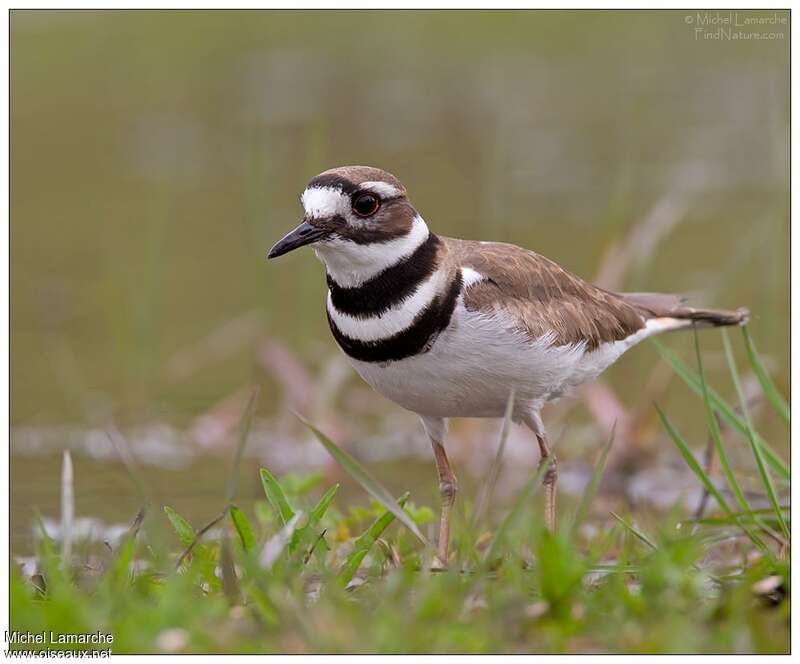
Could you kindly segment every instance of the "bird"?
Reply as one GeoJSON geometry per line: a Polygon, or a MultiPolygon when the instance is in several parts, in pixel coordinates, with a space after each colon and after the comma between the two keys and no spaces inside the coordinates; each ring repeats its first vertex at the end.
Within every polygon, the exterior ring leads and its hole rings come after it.
{"type": "Polygon", "coordinates": [[[686,328],[745,325],[749,317],[748,309],[724,310],[691,308],[679,295],[659,293],[614,293],[589,283],[536,252],[512,244],[458,239],[436,235],[413,205],[404,186],[393,174],[368,166],[344,166],[327,170],[312,178],[299,197],[304,212],[301,223],[272,246],[267,255],[269,260],[309,245],[325,267],[327,284],[326,315],[334,340],[361,378],[381,395],[419,416],[432,448],[438,476],[441,507],[434,568],[447,568],[449,556],[450,519],[457,492],[457,480],[444,449],[448,418],[499,418],[512,402],[511,419],[527,427],[537,440],[543,473],[544,523],[551,532],[556,528],[557,463],[540,413],[545,404],[572,393],[578,386],[597,377],[631,347],[653,335],[686,328]]]}

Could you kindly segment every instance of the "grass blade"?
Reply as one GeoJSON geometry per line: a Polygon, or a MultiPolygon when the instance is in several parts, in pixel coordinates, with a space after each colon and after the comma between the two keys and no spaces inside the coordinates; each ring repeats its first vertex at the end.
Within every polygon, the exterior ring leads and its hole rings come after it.
{"type": "Polygon", "coordinates": [[[241,542],[242,546],[245,551],[250,551],[255,547],[256,539],[251,524],[244,514],[238,507],[232,504],[229,511],[232,522],[241,542]]]}
{"type": "Polygon", "coordinates": [[[135,490],[140,507],[139,512],[141,519],[131,530],[138,533],[139,528],[144,526],[148,532],[148,539],[154,543],[150,546],[159,546],[162,539],[159,533],[152,532],[155,529],[161,529],[162,525],[160,520],[148,520],[148,524],[144,524],[144,517],[150,511],[150,506],[156,503],[152,498],[150,491],[143,480],[131,448],[127,440],[115,426],[111,425],[105,429],[105,434],[118,456],[135,490]]]}
{"type": "Polygon", "coordinates": [[[491,501],[492,496],[500,471],[503,456],[507,440],[511,426],[511,420],[515,397],[513,389],[509,395],[503,420],[497,452],[491,466],[485,482],[482,488],[472,520],[472,527],[475,528],[478,524],[491,501]]]}
{"type": "Polygon", "coordinates": [[[269,570],[275,562],[291,540],[295,531],[297,525],[303,514],[300,510],[286,523],[280,531],[269,540],[265,544],[260,557],[260,564],[264,569],[269,570]]]}
{"type": "Polygon", "coordinates": [[[236,450],[230,471],[226,488],[226,502],[229,503],[234,500],[238,481],[239,467],[244,450],[251,427],[260,388],[256,385],[252,391],[246,406],[242,414],[239,425],[236,450]]]}
{"type": "Polygon", "coordinates": [[[173,509],[168,506],[164,506],[164,511],[166,514],[181,543],[188,547],[195,539],[195,532],[193,526],[181,516],[173,509]]]}
{"type": "MultiPolygon", "coordinates": [[[[217,516],[197,531],[188,547],[183,551],[176,564],[176,568],[180,568],[181,564],[190,554],[203,536],[212,528],[225,518],[231,506],[226,505],[218,516],[217,516]]],[[[183,521],[188,526],[188,522],[183,521]]],[[[175,514],[176,518],[179,515],[175,514]]]]}
{"type": "Polygon", "coordinates": [[[758,354],[747,326],[742,326],[742,332],[746,349],[750,363],[757,377],[765,395],[772,405],[775,410],[788,426],[790,423],[790,412],[789,405],[777,389],[769,374],[765,368],[758,354]]]}
{"type": "Polygon", "coordinates": [[[704,404],[705,406],[709,430],[724,472],[727,481],[742,511],[748,513],[751,509],[732,470],[730,462],[723,444],[717,418],[712,409],[707,388],[699,343],[699,338],[696,328],[693,328],[695,351],[704,404]]]}
{"type": "MultiPolygon", "coordinates": [[[[716,523],[730,523],[730,517],[749,518],[754,518],[758,516],[767,516],[774,515],[774,511],[772,507],[751,510],[748,512],[736,512],[728,517],[722,517],[714,516],[697,518],[693,518],[686,521],[688,523],[694,522],[701,523],[707,521],[712,521],[716,523]]],[[[781,510],[788,513],[792,508],[788,505],[782,505],[781,510]]]]}
{"type": "Polygon", "coordinates": [[[310,512],[308,525],[311,526],[316,525],[323,517],[341,486],[337,483],[332,486],[322,497],[314,508],[310,512]]]}
{"type": "MultiPolygon", "coordinates": [[[[748,512],[736,512],[730,516],[714,516],[689,519],[681,523],[721,526],[736,525],[736,519],[755,522],[756,520],[763,521],[763,518],[774,518],[774,510],[770,506],[769,508],[759,509],[748,512]]],[[[782,511],[788,513],[789,507],[782,506],[782,511]]]]}
{"type": "Polygon", "coordinates": [[[772,480],[764,458],[760,444],[755,440],[746,399],[742,389],[737,368],[728,336],[726,330],[721,329],[723,344],[727,361],[741,406],[742,412],[747,426],[748,438],[756,463],[759,473],[770,503],[774,511],[782,532],[787,541],[790,539],[790,534],[782,513],[772,480]]]}
{"type": "Polygon", "coordinates": [[[66,570],[69,566],[71,557],[74,519],[74,479],[72,459],[69,450],[65,450],[63,453],[61,483],[61,522],[62,548],[61,552],[62,562],[66,570]]]}
{"type": "Polygon", "coordinates": [[[507,514],[496,531],[489,546],[484,556],[484,563],[488,564],[495,559],[497,550],[510,528],[516,521],[526,505],[531,501],[533,496],[540,485],[546,471],[552,462],[552,457],[548,457],[543,460],[534,476],[520,493],[512,508],[507,514]]]}
{"type": "MultiPolygon", "coordinates": [[[[611,510],[610,514],[628,531],[654,551],[658,551],[657,545],[641,531],[611,510]]],[[[711,580],[721,586],[723,581],[717,576],[705,570],[698,564],[694,562],[690,564],[696,571],[707,576],[711,580]]]]}
{"type": "Polygon", "coordinates": [[[337,483],[329,489],[322,497],[315,507],[310,511],[307,523],[302,527],[296,530],[289,545],[290,551],[296,550],[308,537],[314,533],[315,528],[326,512],[332,501],[338,491],[340,485],[337,483]]]}
{"type": "Polygon", "coordinates": [[[608,455],[612,447],[614,441],[616,429],[616,420],[611,431],[607,442],[601,451],[600,455],[596,464],[589,482],[576,511],[571,530],[573,538],[586,517],[590,505],[595,495],[598,486],[604,471],[608,455]]]}
{"type": "Polygon", "coordinates": [[[653,550],[657,550],[657,545],[642,532],[636,528],[622,517],[611,510],[610,514],[629,532],[653,550]]]}
{"type": "Polygon", "coordinates": [[[767,550],[766,546],[760,538],[738,518],[734,517],[734,513],[719,491],[705,471],[695,458],[687,444],[677,431],[667,416],[658,406],[654,404],[657,412],[665,428],[687,464],[705,487],[709,494],[713,496],[721,508],[729,517],[734,518],[736,523],[762,551],[767,550]]]}
{"type": "Polygon", "coordinates": [[[283,524],[286,525],[291,521],[295,514],[294,510],[290,506],[286,497],[280,485],[273,475],[265,468],[260,468],[260,475],[263,488],[268,499],[274,510],[280,517],[283,524]]]}
{"type": "Polygon", "coordinates": [[[72,585],[71,576],[58,555],[55,543],[48,533],[38,509],[34,510],[35,528],[38,535],[36,550],[38,559],[36,573],[32,579],[33,583],[37,590],[42,596],[47,597],[59,589],[67,589],[72,585]]]}
{"type": "Polygon", "coordinates": [[[387,489],[380,484],[358,461],[339,447],[305,418],[295,413],[299,420],[312,432],[331,455],[348,473],[356,481],[374,498],[386,509],[392,513],[402,523],[424,544],[428,545],[427,541],[411,518],[398,504],[387,489]]]}
{"type": "MultiPolygon", "coordinates": [[[[699,379],[696,374],[673,353],[657,340],[652,340],[661,357],[668,363],[679,377],[698,395],[702,397],[702,390],[699,379]]],[[[707,386],[709,399],[714,410],[733,428],[743,436],[748,437],[748,428],[746,424],[712,387],[707,386]]],[[[782,478],[788,481],[790,477],[790,471],[788,466],[760,435],[756,431],[752,431],[752,435],[759,444],[767,461],[782,478]]]]}
{"type": "Polygon", "coordinates": [[[665,428],[687,464],[708,491],[716,500],[725,513],[730,516],[733,512],[717,488],[704,470],[695,458],[687,444],[674,427],[670,420],[657,404],[653,404],[665,428]]]}
{"type": "Polygon", "coordinates": [[[325,551],[329,551],[330,549],[324,539],[327,529],[323,529],[319,534],[314,542],[309,549],[304,555],[303,560],[303,565],[307,564],[316,550],[318,546],[321,542],[325,551]]]}
{"type": "Polygon", "coordinates": [[[223,592],[231,605],[235,605],[239,603],[240,599],[240,590],[239,581],[236,572],[227,531],[220,545],[220,557],[219,566],[221,571],[223,592]]]}
{"type": "Polygon", "coordinates": [[[146,508],[142,507],[137,512],[132,522],[127,531],[126,536],[132,539],[135,539],[141,527],[147,512],[146,508]]]}
{"type": "MultiPolygon", "coordinates": [[[[395,515],[387,510],[380,515],[362,535],[358,537],[354,544],[354,548],[343,565],[339,573],[339,578],[345,586],[351,581],[370,549],[388,526],[394,521],[395,515]]],[[[398,499],[398,505],[403,506],[409,497],[409,493],[406,493],[398,499]]]]}

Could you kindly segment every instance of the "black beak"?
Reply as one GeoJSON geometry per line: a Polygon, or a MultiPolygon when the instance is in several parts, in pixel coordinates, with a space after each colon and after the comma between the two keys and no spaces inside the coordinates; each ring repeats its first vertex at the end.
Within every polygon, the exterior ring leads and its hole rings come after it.
{"type": "Polygon", "coordinates": [[[280,256],[300,247],[310,244],[328,235],[328,231],[314,226],[305,221],[298,226],[277,242],[269,251],[267,258],[270,259],[280,256]]]}

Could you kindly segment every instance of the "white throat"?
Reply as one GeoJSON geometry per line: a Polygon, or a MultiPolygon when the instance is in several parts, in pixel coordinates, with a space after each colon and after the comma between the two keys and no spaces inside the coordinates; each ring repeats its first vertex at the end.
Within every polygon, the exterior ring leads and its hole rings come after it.
{"type": "Polygon", "coordinates": [[[322,242],[314,246],[315,255],[325,264],[327,272],[339,286],[347,288],[356,287],[412,254],[416,249],[426,241],[429,235],[429,230],[423,219],[417,214],[407,234],[387,242],[362,244],[338,238],[322,242]]]}

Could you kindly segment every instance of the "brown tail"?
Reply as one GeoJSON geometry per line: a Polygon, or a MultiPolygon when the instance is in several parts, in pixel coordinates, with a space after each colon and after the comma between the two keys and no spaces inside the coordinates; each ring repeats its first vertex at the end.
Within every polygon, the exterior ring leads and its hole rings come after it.
{"type": "Polygon", "coordinates": [[[680,296],[671,294],[651,293],[623,293],[619,295],[627,302],[642,310],[648,318],[660,318],[665,317],[693,321],[704,327],[713,327],[738,325],[743,326],[749,322],[750,312],[745,308],[739,308],[734,311],[729,310],[699,309],[685,306],[685,300],[680,296]]]}

